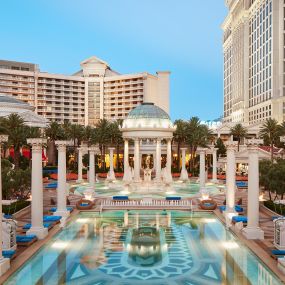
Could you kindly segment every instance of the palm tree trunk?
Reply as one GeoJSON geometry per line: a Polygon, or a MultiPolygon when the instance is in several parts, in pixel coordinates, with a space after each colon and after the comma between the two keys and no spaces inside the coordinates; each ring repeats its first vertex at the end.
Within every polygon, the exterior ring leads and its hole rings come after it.
{"type": "Polygon", "coordinates": [[[273,141],[271,144],[271,162],[273,162],[273,149],[274,151],[273,141]]]}

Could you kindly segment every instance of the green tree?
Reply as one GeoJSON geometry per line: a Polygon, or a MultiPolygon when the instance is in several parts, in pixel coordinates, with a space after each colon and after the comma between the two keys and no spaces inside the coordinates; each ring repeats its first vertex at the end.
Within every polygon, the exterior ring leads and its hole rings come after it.
{"type": "Polygon", "coordinates": [[[190,152],[191,161],[190,159],[190,169],[192,169],[193,170],[195,162],[196,154],[198,146],[199,147],[207,147],[208,144],[211,139],[212,135],[212,133],[209,129],[207,125],[201,124],[201,123],[198,117],[193,117],[187,122],[185,134],[186,134],[186,142],[189,146],[190,152]]]}
{"type": "Polygon", "coordinates": [[[94,144],[98,144],[100,149],[101,155],[101,167],[104,172],[106,169],[105,157],[106,149],[107,146],[110,142],[110,123],[105,119],[100,119],[96,125],[96,127],[93,135],[92,142],[94,144]]]}
{"type": "Polygon", "coordinates": [[[177,120],[173,123],[176,127],[176,129],[173,135],[173,141],[176,142],[177,146],[177,164],[178,170],[180,167],[180,148],[185,144],[186,138],[186,134],[187,122],[186,122],[182,120],[177,120]]]}
{"type": "Polygon", "coordinates": [[[20,148],[25,145],[26,145],[26,140],[30,133],[29,128],[30,127],[25,126],[24,121],[18,114],[11,113],[8,117],[4,117],[0,119],[0,128],[2,131],[2,133],[6,134],[9,136],[8,143],[9,146],[14,148],[14,158],[15,168],[19,170],[20,156],[21,156],[20,152],[20,148]]]}
{"type": "Polygon", "coordinates": [[[56,152],[57,154],[55,143],[56,140],[60,140],[65,138],[66,136],[64,130],[62,126],[56,122],[51,122],[47,128],[45,130],[45,136],[47,137],[48,141],[47,145],[47,149],[48,163],[51,165],[55,165],[57,160],[56,157],[56,152]]]}
{"type": "Polygon", "coordinates": [[[264,140],[265,144],[269,143],[271,150],[271,160],[273,163],[274,153],[274,144],[278,142],[280,140],[280,136],[282,133],[282,129],[281,127],[275,119],[269,118],[270,119],[266,119],[266,120],[263,124],[260,131],[260,135],[264,140]]]}
{"type": "Polygon", "coordinates": [[[237,139],[238,143],[238,152],[239,150],[241,139],[245,138],[247,134],[247,130],[246,128],[242,126],[243,125],[239,123],[237,124],[230,129],[230,134],[235,138],[233,139],[237,139]]]}
{"type": "Polygon", "coordinates": [[[116,147],[117,164],[116,166],[118,172],[119,170],[119,159],[120,147],[122,146],[123,142],[122,133],[120,129],[120,121],[114,121],[109,124],[109,128],[110,142],[114,147],[116,147]]]}
{"type": "Polygon", "coordinates": [[[215,144],[215,148],[218,148],[217,153],[218,157],[221,156],[221,157],[225,157],[226,155],[226,148],[224,144],[222,139],[220,138],[218,138],[215,144]]]}
{"type": "Polygon", "coordinates": [[[263,186],[265,191],[268,191],[270,200],[272,200],[271,192],[270,187],[270,179],[269,172],[272,166],[272,162],[269,160],[261,160],[259,163],[259,180],[260,186],[263,186]]]}

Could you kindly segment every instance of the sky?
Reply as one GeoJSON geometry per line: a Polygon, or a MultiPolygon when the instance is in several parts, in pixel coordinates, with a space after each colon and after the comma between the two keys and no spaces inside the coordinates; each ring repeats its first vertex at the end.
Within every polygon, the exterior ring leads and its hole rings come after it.
{"type": "Polygon", "coordinates": [[[223,105],[223,81],[222,34],[221,25],[227,13],[224,0],[84,0],[10,0],[0,2],[0,59],[30,62],[39,64],[41,71],[55,73],[72,74],[80,69],[80,62],[89,57],[94,55],[109,63],[111,68],[121,73],[133,73],[146,71],[153,74],[157,71],[166,70],[171,71],[170,83],[171,87],[170,100],[170,114],[172,119],[188,119],[193,116],[197,116],[202,120],[214,119],[222,115],[223,105]]]}

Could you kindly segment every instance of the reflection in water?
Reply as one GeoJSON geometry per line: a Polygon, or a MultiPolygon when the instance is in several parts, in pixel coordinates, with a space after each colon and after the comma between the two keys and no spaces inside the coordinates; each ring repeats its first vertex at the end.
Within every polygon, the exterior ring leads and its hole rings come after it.
{"type": "Polygon", "coordinates": [[[130,246],[129,248],[128,246],[129,256],[133,262],[131,263],[140,266],[152,266],[157,263],[161,261],[162,257],[161,251],[160,236],[160,231],[153,227],[142,227],[137,229],[132,230],[132,236],[130,246]]]}
{"type": "Polygon", "coordinates": [[[238,242],[213,215],[202,213],[190,213],[174,211],[170,212],[164,211],[159,212],[151,211],[118,211],[114,212],[106,212],[101,215],[94,213],[83,214],[70,224],[7,281],[4,285],[14,285],[87,284],[146,285],[152,285],[171,284],[176,285],[195,284],[204,285],[237,284],[241,285],[254,284],[268,284],[277,285],[281,284],[273,273],[268,270],[248,249],[238,242]]]}

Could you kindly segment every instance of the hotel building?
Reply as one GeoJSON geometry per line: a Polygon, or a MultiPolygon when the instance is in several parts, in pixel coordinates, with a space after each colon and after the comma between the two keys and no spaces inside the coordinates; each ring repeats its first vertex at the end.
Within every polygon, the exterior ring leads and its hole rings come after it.
{"type": "Polygon", "coordinates": [[[224,65],[224,122],[241,122],[247,125],[258,125],[268,118],[273,118],[280,122],[284,121],[285,115],[285,28],[284,24],[285,0],[225,0],[226,4],[229,10],[229,12],[222,26],[224,34],[223,43],[224,65]]]}
{"type": "Polygon", "coordinates": [[[30,104],[35,107],[35,112],[49,120],[61,123],[68,121],[72,123],[84,125],[95,125],[98,120],[104,118],[109,120],[124,119],[129,112],[131,110],[143,102],[152,102],[169,113],[169,71],[157,72],[156,76],[146,72],[133,74],[121,74],[111,69],[107,63],[96,57],[91,57],[81,63],[81,70],[72,75],[53,74],[40,71],[38,65],[29,63],[0,60],[0,94],[14,97],[30,104]]]}

